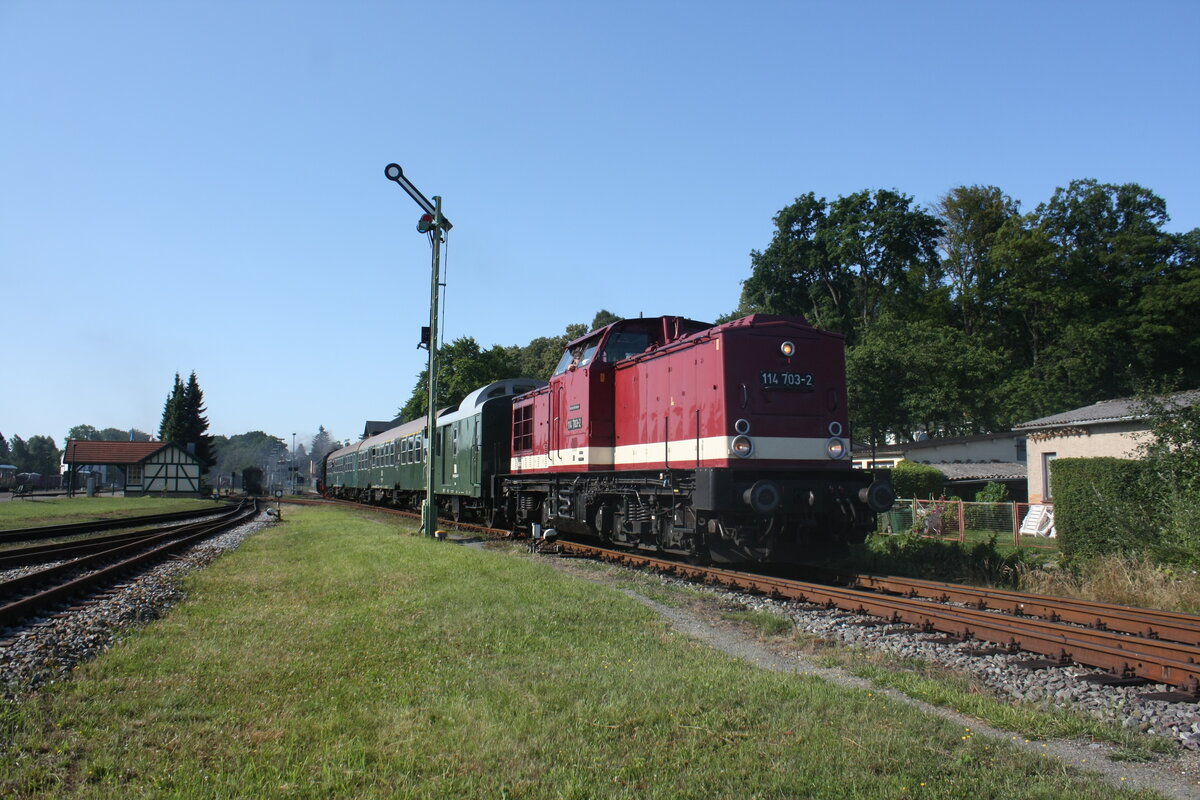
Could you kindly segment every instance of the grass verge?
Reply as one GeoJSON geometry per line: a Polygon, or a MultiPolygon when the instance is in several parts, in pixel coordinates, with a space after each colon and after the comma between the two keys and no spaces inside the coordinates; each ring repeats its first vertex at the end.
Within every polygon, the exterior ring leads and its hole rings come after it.
{"type": "Polygon", "coordinates": [[[0,720],[0,797],[353,797],[692,798],[759,797],[886,798],[1108,798],[1109,787],[1001,743],[966,736],[955,726],[870,693],[841,689],[814,678],[764,672],[674,634],[648,610],[618,590],[569,577],[536,560],[398,535],[396,523],[336,509],[306,507],[189,580],[189,601],[77,671],[77,677],[5,709],[0,720]]]}
{"type": "Polygon", "coordinates": [[[141,497],[136,498],[114,497],[57,497],[7,501],[0,504],[0,531],[18,528],[64,524],[121,517],[159,514],[214,506],[213,501],[196,499],[141,497]]]}

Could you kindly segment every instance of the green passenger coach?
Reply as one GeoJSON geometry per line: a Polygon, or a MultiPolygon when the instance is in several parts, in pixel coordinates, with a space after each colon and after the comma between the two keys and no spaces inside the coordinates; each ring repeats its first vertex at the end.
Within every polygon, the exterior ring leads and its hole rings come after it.
{"type": "MultiPolygon", "coordinates": [[[[507,472],[511,454],[512,397],[545,386],[546,382],[532,379],[508,379],[491,383],[469,394],[456,409],[439,412],[434,442],[437,455],[434,483],[440,511],[457,520],[467,515],[489,522],[494,521],[493,502],[496,476],[507,472]]],[[[324,470],[324,489],[331,497],[417,510],[425,494],[426,421],[423,417],[389,429],[327,455],[324,470]]]]}

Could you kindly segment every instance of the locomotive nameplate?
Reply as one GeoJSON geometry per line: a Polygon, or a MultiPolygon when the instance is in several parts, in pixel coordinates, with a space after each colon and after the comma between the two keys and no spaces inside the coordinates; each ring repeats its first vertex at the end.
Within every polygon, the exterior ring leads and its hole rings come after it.
{"type": "Polygon", "coordinates": [[[804,373],[775,371],[761,371],[762,388],[767,389],[780,389],[804,391],[814,391],[813,375],[809,372],[804,373]]]}

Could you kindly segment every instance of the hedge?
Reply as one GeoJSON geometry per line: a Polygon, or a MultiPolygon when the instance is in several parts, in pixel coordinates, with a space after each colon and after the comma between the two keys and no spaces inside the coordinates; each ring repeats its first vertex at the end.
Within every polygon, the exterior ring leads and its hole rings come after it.
{"type": "Polygon", "coordinates": [[[902,459],[891,471],[892,484],[897,497],[925,499],[932,499],[940,494],[946,479],[945,475],[934,467],[902,459]]]}
{"type": "Polygon", "coordinates": [[[1050,466],[1057,533],[1061,551],[1068,557],[1085,559],[1096,555],[1143,552],[1154,549],[1158,542],[1160,526],[1156,509],[1143,490],[1149,476],[1148,465],[1142,461],[1113,458],[1060,458],[1052,461],[1050,466]]]}

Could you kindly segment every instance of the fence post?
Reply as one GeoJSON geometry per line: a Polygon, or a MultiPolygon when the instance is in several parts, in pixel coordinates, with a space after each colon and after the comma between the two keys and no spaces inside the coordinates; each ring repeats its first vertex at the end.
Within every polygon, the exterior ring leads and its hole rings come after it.
{"type": "Polygon", "coordinates": [[[959,544],[965,544],[965,526],[964,503],[960,498],[957,502],[958,510],[959,544]]]}
{"type": "Polygon", "coordinates": [[[1015,501],[1011,503],[1011,512],[1013,535],[1013,539],[1014,547],[1020,548],[1019,524],[1018,517],[1017,504],[1015,501]]]}

